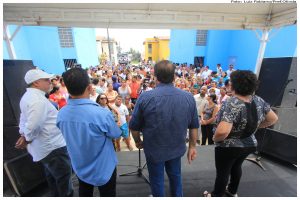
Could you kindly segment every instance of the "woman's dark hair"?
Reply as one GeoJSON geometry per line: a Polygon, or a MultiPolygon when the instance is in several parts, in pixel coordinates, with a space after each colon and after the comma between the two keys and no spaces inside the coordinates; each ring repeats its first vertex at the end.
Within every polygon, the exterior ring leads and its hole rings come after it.
{"type": "Polygon", "coordinates": [[[99,79],[98,78],[94,78],[92,81],[92,82],[93,85],[97,85],[99,83],[99,79]]]}
{"type": "Polygon", "coordinates": [[[225,86],[228,86],[229,84],[229,79],[226,79],[224,83],[225,86]]]}
{"type": "Polygon", "coordinates": [[[90,79],[87,73],[87,71],[81,68],[73,68],[63,73],[63,79],[68,91],[70,94],[75,96],[82,95],[90,83],[90,79]]]}
{"type": "Polygon", "coordinates": [[[216,95],[217,94],[209,94],[208,96],[210,97],[215,104],[217,104],[216,95]]]}
{"type": "Polygon", "coordinates": [[[235,93],[243,96],[250,95],[251,95],[255,92],[258,87],[258,82],[256,74],[249,70],[237,70],[233,72],[232,72],[230,76],[231,86],[235,93]]]}
{"type": "Polygon", "coordinates": [[[175,65],[173,65],[170,61],[166,60],[163,60],[154,65],[154,73],[157,78],[158,81],[162,83],[172,83],[174,79],[175,69],[175,65]]]}
{"type": "Polygon", "coordinates": [[[55,86],[54,86],[50,92],[49,95],[50,93],[50,95],[55,93],[55,92],[59,91],[59,87],[55,86]]]}
{"type": "Polygon", "coordinates": [[[107,96],[103,93],[102,93],[98,95],[96,99],[96,104],[97,102],[100,106],[100,98],[103,94],[106,98],[108,103],[108,99],[107,96]]]}

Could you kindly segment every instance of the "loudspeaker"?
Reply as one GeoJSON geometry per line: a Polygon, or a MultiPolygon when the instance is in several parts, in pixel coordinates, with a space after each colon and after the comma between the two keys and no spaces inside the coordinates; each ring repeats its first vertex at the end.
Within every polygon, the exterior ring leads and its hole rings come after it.
{"type": "Polygon", "coordinates": [[[295,136],[276,131],[276,130],[265,128],[267,129],[258,129],[255,135],[258,143],[257,150],[262,153],[271,156],[280,160],[286,162],[297,165],[297,139],[295,136]]]}
{"type": "Polygon", "coordinates": [[[257,91],[256,92],[257,95],[261,97],[272,106],[280,106],[282,101],[283,95],[288,84],[293,81],[295,80],[289,79],[288,80],[289,73],[290,75],[290,70],[293,59],[293,57],[283,57],[279,58],[264,58],[262,64],[259,76],[259,87],[257,91]]]}
{"type": "Polygon", "coordinates": [[[297,58],[293,58],[288,79],[288,80],[292,80],[294,81],[290,81],[285,90],[283,96],[281,104],[281,105],[282,106],[273,108],[273,110],[277,113],[278,117],[278,122],[274,125],[274,129],[278,131],[296,136],[297,134],[297,81],[297,58]]]}
{"type": "Polygon", "coordinates": [[[33,189],[42,183],[46,181],[44,171],[44,169],[41,163],[37,162],[32,162],[32,157],[27,153],[22,155],[8,161],[4,162],[4,169],[6,174],[15,193],[19,196],[21,196],[33,189]]]}
{"type": "Polygon", "coordinates": [[[28,152],[27,151],[26,149],[21,150],[15,148],[15,144],[17,140],[20,136],[19,131],[19,127],[17,126],[13,126],[11,127],[3,127],[3,142],[4,140],[3,147],[3,152],[4,152],[3,156],[3,160],[6,161],[10,160],[16,157],[24,154],[28,152]]]}
{"type": "Polygon", "coordinates": [[[4,126],[17,125],[18,125],[20,116],[20,112],[19,103],[23,94],[25,93],[27,86],[26,81],[25,83],[24,77],[27,71],[34,68],[33,64],[31,60],[4,60],[3,63],[3,74],[4,92],[5,90],[4,95],[7,95],[3,98],[6,105],[7,107],[4,106],[3,116],[7,119],[4,120],[4,126]],[[14,116],[9,116],[9,115],[13,115],[14,116]]]}

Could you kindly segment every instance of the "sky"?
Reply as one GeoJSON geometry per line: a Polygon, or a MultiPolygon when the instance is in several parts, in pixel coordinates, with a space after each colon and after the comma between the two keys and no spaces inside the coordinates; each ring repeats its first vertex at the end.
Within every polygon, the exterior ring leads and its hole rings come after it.
{"type": "MultiPolygon", "coordinates": [[[[109,37],[111,38],[115,38],[116,41],[120,44],[122,51],[123,52],[129,51],[130,48],[134,48],[132,49],[137,50],[141,53],[144,52],[144,47],[143,42],[144,42],[146,38],[151,38],[155,36],[169,36],[170,38],[170,29],[109,29],[109,37]]],[[[96,35],[98,36],[102,36],[107,37],[107,29],[97,28],[96,31],[96,35]]]]}

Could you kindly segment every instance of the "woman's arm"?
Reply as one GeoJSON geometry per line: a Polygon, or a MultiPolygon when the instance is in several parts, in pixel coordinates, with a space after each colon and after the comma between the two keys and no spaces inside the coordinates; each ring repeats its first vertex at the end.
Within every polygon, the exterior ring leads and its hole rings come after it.
{"type": "Polygon", "coordinates": [[[278,121],[278,116],[271,110],[270,110],[265,117],[265,120],[261,122],[258,128],[265,128],[270,126],[274,124],[278,121]]]}
{"type": "Polygon", "coordinates": [[[231,131],[233,125],[234,124],[223,121],[221,121],[217,127],[217,128],[213,137],[213,139],[215,142],[219,142],[224,140],[229,134],[231,131]]]}

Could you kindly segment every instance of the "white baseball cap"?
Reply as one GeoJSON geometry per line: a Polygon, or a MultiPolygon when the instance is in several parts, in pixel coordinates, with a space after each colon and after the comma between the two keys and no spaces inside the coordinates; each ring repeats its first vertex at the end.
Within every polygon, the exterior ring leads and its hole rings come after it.
{"type": "Polygon", "coordinates": [[[33,82],[38,80],[41,79],[47,79],[47,78],[49,79],[55,76],[53,74],[49,74],[41,70],[37,69],[32,69],[30,70],[26,73],[24,78],[26,83],[29,84],[33,83],[33,82]]]}

